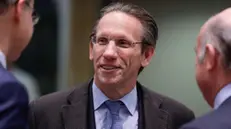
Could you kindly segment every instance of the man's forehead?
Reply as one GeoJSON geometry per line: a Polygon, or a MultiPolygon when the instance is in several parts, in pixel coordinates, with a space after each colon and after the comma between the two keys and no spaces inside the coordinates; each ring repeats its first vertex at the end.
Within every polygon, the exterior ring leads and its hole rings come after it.
{"type": "Polygon", "coordinates": [[[118,21],[118,23],[129,23],[127,22],[134,24],[141,24],[141,22],[134,16],[128,14],[124,12],[118,11],[112,11],[114,12],[110,12],[106,14],[99,20],[98,24],[103,23],[106,21],[106,22],[110,21],[114,22],[112,21],[118,21]]]}
{"type": "Polygon", "coordinates": [[[141,34],[142,35],[143,28],[141,22],[136,18],[132,16],[122,12],[110,12],[102,17],[99,21],[96,29],[98,34],[99,33],[111,32],[124,35],[131,35],[136,37],[138,36],[139,38],[141,34]]]}

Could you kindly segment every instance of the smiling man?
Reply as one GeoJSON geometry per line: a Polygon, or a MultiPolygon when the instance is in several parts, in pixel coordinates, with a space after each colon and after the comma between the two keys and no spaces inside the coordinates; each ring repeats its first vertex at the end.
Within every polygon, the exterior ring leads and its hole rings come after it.
{"type": "Polygon", "coordinates": [[[43,97],[38,100],[31,103],[31,110],[30,119],[31,129],[61,129],[65,128],[70,129],[167,129],[176,129],[183,124],[195,118],[193,112],[181,104],[171,99],[156,93],[144,87],[137,81],[137,77],[144,67],[148,66],[154,53],[158,32],[156,23],[150,14],[142,8],[132,4],[114,3],[102,9],[102,13],[100,18],[97,22],[92,32],[90,44],[89,57],[93,62],[94,66],[94,77],[88,82],[82,85],[81,88],[66,92],[60,92],[48,95],[43,97]]]}

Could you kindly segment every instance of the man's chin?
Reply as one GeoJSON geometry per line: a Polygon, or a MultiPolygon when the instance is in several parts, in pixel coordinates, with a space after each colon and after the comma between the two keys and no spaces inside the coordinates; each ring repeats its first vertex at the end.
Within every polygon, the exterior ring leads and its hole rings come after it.
{"type": "Polygon", "coordinates": [[[119,79],[116,77],[101,77],[100,79],[101,83],[105,84],[106,85],[114,85],[119,83],[119,79]]]}

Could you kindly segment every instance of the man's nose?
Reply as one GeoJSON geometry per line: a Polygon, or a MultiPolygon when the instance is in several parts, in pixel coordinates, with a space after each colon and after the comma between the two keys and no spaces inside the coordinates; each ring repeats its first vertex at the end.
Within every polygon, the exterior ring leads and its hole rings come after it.
{"type": "Polygon", "coordinates": [[[116,58],[117,56],[117,47],[114,41],[110,41],[107,45],[103,54],[103,56],[107,59],[111,59],[111,60],[116,58]]]}

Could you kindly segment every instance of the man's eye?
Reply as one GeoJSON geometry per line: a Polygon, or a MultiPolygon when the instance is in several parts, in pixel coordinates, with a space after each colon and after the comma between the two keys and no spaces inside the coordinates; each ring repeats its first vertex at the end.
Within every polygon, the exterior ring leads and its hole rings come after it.
{"type": "Polygon", "coordinates": [[[130,42],[123,39],[121,39],[117,41],[117,45],[120,47],[124,48],[128,48],[131,47],[131,43],[130,42]]]}
{"type": "Polygon", "coordinates": [[[100,45],[106,45],[108,43],[108,39],[104,37],[99,38],[97,39],[97,43],[100,45]]]}

